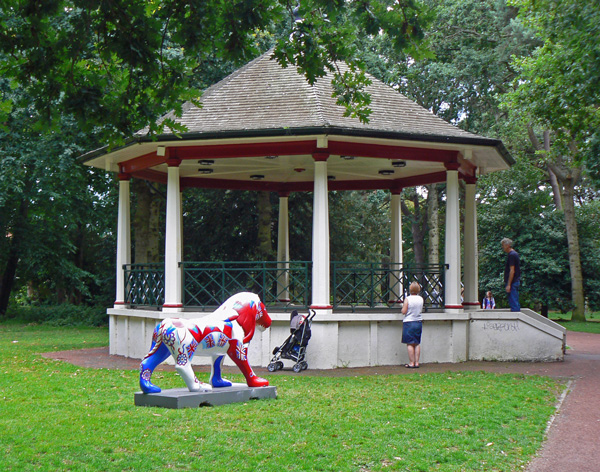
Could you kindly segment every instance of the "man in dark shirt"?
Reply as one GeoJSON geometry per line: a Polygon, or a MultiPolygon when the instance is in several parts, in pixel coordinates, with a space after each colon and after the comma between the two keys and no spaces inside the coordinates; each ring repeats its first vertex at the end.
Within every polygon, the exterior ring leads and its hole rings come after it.
{"type": "Polygon", "coordinates": [[[508,301],[512,312],[520,312],[519,296],[520,276],[521,276],[520,265],[520,259],[518,253],[513,248],[513,241],[505,237],[501,242],[502,249],[506,252],[508,256],[506,262],[504,274],[504,282],[507,294],[508,294],[508,301]]]}

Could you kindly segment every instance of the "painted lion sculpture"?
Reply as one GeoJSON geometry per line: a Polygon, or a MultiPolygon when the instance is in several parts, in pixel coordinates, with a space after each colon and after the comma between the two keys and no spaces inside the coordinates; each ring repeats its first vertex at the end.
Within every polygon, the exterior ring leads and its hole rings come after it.
{"type": "Polygon", "coordinates": [[[190,320],[174,318],[165,319],[154,330],[150,352],[145,356],[140,365],[140,387],[143,393],[157,393],[162,390],[151,382],[151,376],[155,368],[171,355],[174,359],[177,372],[184,380],[190,391],[232,386],[231,382],[222,378],[221,373],[225,353],[229,356],[245,376],[247,385],[251,387],[268,386],[268,381],[255,375],[247,359],[248,345],[254,335],[256,326],[262,331],[270,327],[271,320],[264,305],[256,294],[243,292],[231,297],[211,314],[201,318],[190,320]],[[193,355],[212,356],[210,384],[201,383],[194,374],[191,363],[193,355]]]}

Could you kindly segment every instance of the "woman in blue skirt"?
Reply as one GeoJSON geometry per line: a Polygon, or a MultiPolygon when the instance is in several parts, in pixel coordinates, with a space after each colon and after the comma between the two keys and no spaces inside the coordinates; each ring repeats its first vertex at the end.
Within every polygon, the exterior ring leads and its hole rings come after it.
{"type": "Polygon", "coordinates": [[[421,288],[417,282],[412,282],[409,288],[410,295],[403,300],[402,313],[404,315],[403,324],[402,343],[407,344],[409,363],[403,366],[407,368],[419,368],[420,348],[422,329],[422,311],[424,302],[423,298],[419,295],[421,288]]]}

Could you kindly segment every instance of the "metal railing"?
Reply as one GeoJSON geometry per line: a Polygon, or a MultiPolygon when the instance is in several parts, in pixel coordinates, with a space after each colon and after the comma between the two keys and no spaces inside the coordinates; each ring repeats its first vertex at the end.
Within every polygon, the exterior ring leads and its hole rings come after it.
{"type": "Polygon", "coordinates": [[[391,263],[386,264],[355,262],[332,262],[332,295],[334,308],[338,307],[347,306],[354,308],[358,306],[372,307],[383,306],[391,306],[401,301],[407,294],[411,282],[416,281],[421,285],[421,292],[427,308],[436,308],[444,306],[444,265],[407,266],[391,263]]]}
{"type": "MultiPolygon", "coordinates": [[[[241,291],[250,291],[258,294],[267,306],[294,306],[305,309],[310,303],[312,263],[306,261],[260,262],[180,262],[183,276],[183,303],[185,307],[213,308],[218,306],[231,295],[241,291]]],[[[442,308],[444,304],[444,265],[405,266],[391,263],[331,262],[331,302],[334,308],[379,307],[393,306],[406,296],[410,283],[416,280],[421,286],[421,294],[424,298],[426,308],[442,308]]],[[[160,307],[164,302],[164,264],[128,264],[123,266],[125,273],[125,303],[134,306],[160,307]]]]}
{"type": "Polygon", "coordinates": [[[258,294],[266,305],[296,305],[300,307],[305,307],[309,305],[310,285],[310,262],[300,261],[272,262],[182,262],[183,274],[184,306],[207,307],[213,307],[218,306],[231,295],[243,291],[248,291],[258,294]]]}
{"type": "Polygon", "coordinates": [[[164,264],[157,263],[151,264],[125,264],[123,267],[124,272],[125,294],[125,303],[132,306],[141,306],[158,307],[164,305],[164,294],[165,290],[164,277],[164,264]]]}

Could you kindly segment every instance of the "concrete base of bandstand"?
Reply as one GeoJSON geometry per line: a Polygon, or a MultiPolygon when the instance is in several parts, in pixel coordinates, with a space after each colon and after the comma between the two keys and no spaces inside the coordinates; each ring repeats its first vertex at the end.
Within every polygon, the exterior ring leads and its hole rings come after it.
{"type": "MultiPolygon", "coordinates": [[[[517,312],[502,310],[453,310],[424,312],[421,363],[449,363],[476,360],[517,361],[563,361],[566,335],[566,328],[527,309],[517,312]]],[[[403,320],[399,309],[349,312],[340,311],[327,314],[317,313],[312,323],[312,333],[306,358],[310,369],[329,369],[355,367],[372,367],[402,365],[408,362],[407,348],[401,342],[403,320]]],[[[141,359],[148,353],[156,325],[166,316],[163,312],[129,308],[108,309],[110,317],[110,354],[141,359]]],[[[290,314],[269,310],[272,326],[264,332],[256,331],[248,350],[248,359],[253,367],[267,367],[273,356],[274,347],[281,345],[290,335],[290,314]]],[[[194,365],[211,365],[212,357],[202,357],[198,349],[192,361],[194,365]]],[[[187,319],[203,318],[208,313],[185,311],[176,316],[187,319]]],[[[233,361],[226,356],[224,366],[235,367],[233,361]]],[[[166,363],[173,364],[173,358],[168,358],[166,363]]]]}
{"type": "Polygon", "coordinates": [[[277,399],[277,392],[275,386],[260,387],[249,387],[244,384],[234,383],[231,387],[227,387],[210,390],[203,390],[195,392],[191,392],[186,388],[181,388],[164,390],[159,393],[146,394],[142,392],[136,392],[134,395],[134,401],[136,406],[149,406],[175,409],[188,408],[195,408],[207,406],[215,406],[261,399],[277,399]]]}

